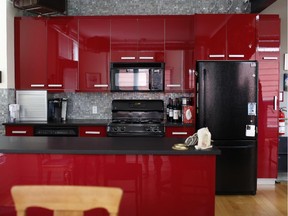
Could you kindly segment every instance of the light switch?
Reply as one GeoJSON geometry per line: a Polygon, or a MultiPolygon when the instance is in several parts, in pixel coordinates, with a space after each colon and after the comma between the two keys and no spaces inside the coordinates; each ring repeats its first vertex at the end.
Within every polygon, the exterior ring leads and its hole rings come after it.
{"type": "Polygon", "coordinates": [[[92,106],[92,114],[97,114],[97,106],[92,106]]]}

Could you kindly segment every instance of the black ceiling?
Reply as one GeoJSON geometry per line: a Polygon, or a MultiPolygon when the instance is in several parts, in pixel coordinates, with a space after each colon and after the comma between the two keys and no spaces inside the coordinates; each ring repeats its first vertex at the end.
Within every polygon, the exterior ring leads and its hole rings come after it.
{"type": "Polygon", "coordinates": [[[250,0],[251,4],[251,13],[258,13],[262,11],[273,3],[277,1],[278,0],[250,0]]]}

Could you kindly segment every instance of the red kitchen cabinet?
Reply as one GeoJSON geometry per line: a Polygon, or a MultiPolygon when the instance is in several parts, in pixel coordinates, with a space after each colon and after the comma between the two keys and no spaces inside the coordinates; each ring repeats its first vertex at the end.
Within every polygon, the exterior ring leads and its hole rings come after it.
{"type": "Polygon", "coordinates": [[[165,27],[165,92],[192,92],[194,89],[194,77],[193,68],[194,60],[193,56],[194,46],[194,21],[193,16],[175,16],[166,18],[165,27]]]}
{"type": "Polygon", "coordinates": [[[195,128],[191,126],[175,127],[177,126],[166,126],[165,136],[168,137],[174,137],[187,138],[189,136],[193,135],[195,132],[195,128]]]}
{"type": "Polygon", "coordinates": [[[223,14],[202,14],[200,15],[195,15],[195,59],[198,60],[255,60],[256,44],[256,14],[235,14],[231,15],[223,14]]]}
{"type": "Polygon", "coordinates": [[[104,92],[109,91],[109,85],[110,81],[109,77],[110,49],[110,19],[106,18],[80,18],[79,21],[79,86],[79,91],[85,91],[104,92]]]}
{"type": "Polygon", "coordinates": [[[130,17],[124,18],[116,17],[111,18],[111,61],[114,62],[164,62],[164,18],[130,17]]]}
{"type": "Polygon", "coordinates": [[[82,137],[106,137],[107,135],[107,131],[106,126],[79,126],[79,136],[82,137]]]}
{"type": "Polygon", "coordinates": [[[278,53],[280,50],[280,20],[279,15],[270,15],[264,14],[266,15],[258,15],[257,18],[257,49],[258,53],[263,53],[265,52],[270,53],[274,53],[274,52],[278,53]]]}
{"type": "Polygon", "coordinates": [[[195,59],[198,60],[222,60],[226,58],[226,25],[229,15],[223,14],[212,15],[210,14],[195,15],[195,59]]]}
{"type": "Polygon", "coordinates": [[[70,91],[68,90],[75,91],[78,87],[78,26],[78,19],[74,17],[53,17],[48,19],[47,24],[47,62],[48,60],[47,69],[47,79],[48,87],[47,85],[49,91],[63,91],[61,90],[70,91]]]}
{"type": "Polygon", "coordinates": [[[234,14],[230,16],[230,17],[227,23],[227,60],[255,60],[256,46],[256,14],[234,14]]]}
{"type": "Polygon", "coordinates": [[[46,49],[47,51],[46,34],[46,19],[42,18],[32,18],[16,17],[15,20],[15,83],[15,87],[17,90],[38,89],[46,89],[47,85],[46,81],[47,63],[47,56],[46,49]]]}
{"type": "Polygon", "coordinates": [[[279,74],[280,68],[279,64],[280,54],[280,20],[278,15],[259,15],[256,23],[258,35],[257,36],[257,60],[259,64],[258,68],[259,70],[259,92],[258,99],[259,103],[258,138],[258,151],[257,178],[277,178],[278,166],[278,126],[279,104],[278,100],[279,88],[279,74]]]}
{"type": "Polygon", "coordinates": [[[138,50],[141,51],[147,51],[151,50],[156,51],[163,51],[164,49],[164,18],[154,18],[140,17],[138,20],[139,31],[139,35],[138,50]]]}
{"type": "Polygon", "coordinates": [[[33,126],[14,126],[6,125],[5,128],[5,135],[8,136],[32,136],[34,135],[34,131],[33,126]]]}

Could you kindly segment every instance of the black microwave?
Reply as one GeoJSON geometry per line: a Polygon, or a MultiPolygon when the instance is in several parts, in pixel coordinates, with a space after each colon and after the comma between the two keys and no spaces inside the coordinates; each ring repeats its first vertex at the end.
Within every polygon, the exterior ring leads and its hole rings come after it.
{"type": "Polygon", "coordinates": [[[110,77],[111,91],[131,91],[136,92],[134,91],[145,92],[159,92],[164,91],[164,71],[165,73],[164,63],[111,63],[110,68],[110,77]]]}

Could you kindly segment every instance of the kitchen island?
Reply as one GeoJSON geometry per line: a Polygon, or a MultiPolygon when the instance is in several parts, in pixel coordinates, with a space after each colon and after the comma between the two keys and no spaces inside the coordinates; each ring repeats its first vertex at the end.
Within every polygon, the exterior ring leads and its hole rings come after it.
{"type": "MultiPolygon", "coordinates": [[[[0,137],[0,215],[15,216],[15,212],[10,192],[12,185],[30,185],[34,184],[57,185],[68,185],[113,186],[120,187],[125,191],[121,202],[119,216],[126,215],[132,216],[157,215],[182,215],[186,216],[197,215],[209,216],[214,215],[215,203],[215,160],[220,151],[215,148],[204,150],[195,150],[193,146],[186,150],[173,150],[172,146],[177,143],[183,143],[184,139],[178,138],[124,137],[87,138],[79,137],[0,137]]],[[[30,215],[35,215],[41,209],[30,209],[30,215]]],[[[51,215],[47,210],[40,215],[51,215]]],[[[86,215],[91,215],[96,211],[90,211],[86,215]]],[[[100,215],[105,215],[103,210],[100,215]]]]}

